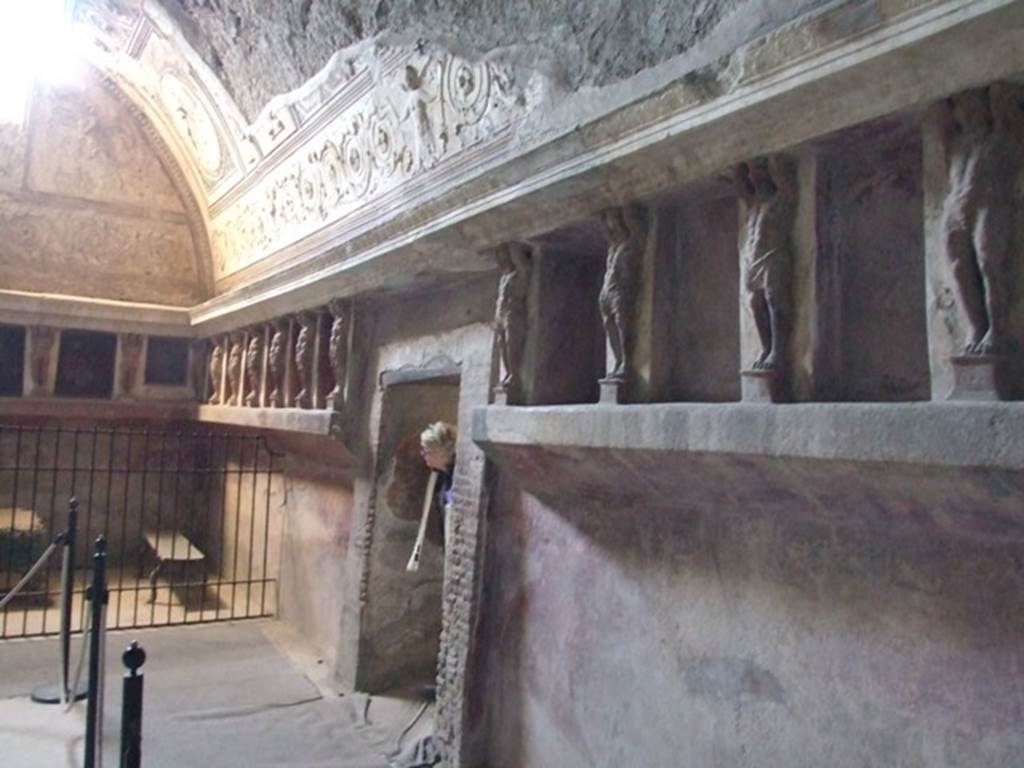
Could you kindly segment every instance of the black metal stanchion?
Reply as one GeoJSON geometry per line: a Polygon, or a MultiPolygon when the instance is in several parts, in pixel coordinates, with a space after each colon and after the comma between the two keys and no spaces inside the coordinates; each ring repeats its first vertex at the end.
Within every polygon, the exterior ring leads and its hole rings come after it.
{"type": "Polygon", "coordinates": [[[88,685],[84,761],[84,768],[100,768],[102,761],[102,726],[103,680],[103,643],[105,628],[105,607],[108,597],[106,578],[106,538],[100,535],[96,540],[93,561],[93,577],[91,586],[87,590],[86,599],[90,601],[90,606],[92,627],[90,637],[88,672],[88,685]]]}
{"type": "Polygon", "coordinates": [[[142,647],[134,640],[122,655],[123,664],[129,669],[123,676],[123,686],[120,759],[120,768],[141,768],[141,753],[144,676],[139,671],[146,659],[146,655],[142,647]]]}
{"type": "Polygon", "coordinates": [[[55,704],[67,701],[84,699],[87,694],[86,686],[81,685],[72,694],[70,676],[70,648],[73,598],[74,593],[75,551],[78,509],[79,503],[74,496],[69,501],[69,505],[66,530],[62,532],[63,540],[63,558],[61,588],[60,627],[61,676],[60,683],[41,686],[31,693],[32,700],[38,703],[55,704]]]}

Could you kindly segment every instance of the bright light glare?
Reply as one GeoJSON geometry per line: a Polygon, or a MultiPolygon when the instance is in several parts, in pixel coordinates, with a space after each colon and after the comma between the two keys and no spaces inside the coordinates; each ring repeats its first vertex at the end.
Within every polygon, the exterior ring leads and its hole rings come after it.
{"type": "Polygon", "coordinates": [[[0,0],[0,100],[0,123],[21,123],[24,117],[28,96],[35,81],[60,82],[71,69],[74,56],[67,0],[0,0]]]}

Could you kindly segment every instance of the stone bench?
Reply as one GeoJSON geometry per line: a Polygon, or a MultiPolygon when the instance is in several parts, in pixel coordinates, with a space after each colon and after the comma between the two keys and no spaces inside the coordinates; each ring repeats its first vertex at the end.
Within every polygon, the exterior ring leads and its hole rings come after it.
{"type": "Polygon", "coordinates": [[[155,601],[157,577],[166,564],[191,563],[198,563],[202,571],[203,583],[207,582],[204,564],[205,554],[182,533],[171,531],[145,531],[144,539],[157,558],[157,564],[152,570],[149,576],[150,590],[150,603],[155,601]]]}
{"type": "MultiPolygon", "coordinates": [[[[32,509],[4,507],[0,509],[0,595],[6,594],[26,573],[45,550],[48,544],[46,522],[32,509]]],[[[48,569],[43,567],[23,590],[22,595],[37,595],[46,591],[48,569]]]]}

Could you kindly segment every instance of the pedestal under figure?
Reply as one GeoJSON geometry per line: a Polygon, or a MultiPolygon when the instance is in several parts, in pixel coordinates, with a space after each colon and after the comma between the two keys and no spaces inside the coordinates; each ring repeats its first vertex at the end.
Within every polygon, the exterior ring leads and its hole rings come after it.
{"type": "Polygon", "coordinates": [[[792,250],[791,239],[797,200],[797,182],[792,164],[780,154],[739,164],[735,170],[736,189],[743,205],[745,219],[740,250],[743,286],[755,325],[761,348],[749,371],[742,371],[744,400],[776,402],[785,398],[788,368],[787,350],[792,328],[792,250]]]}
{"type": "Polygon", "coordinates": [[[521,397],[521,369],[527,333],[527,297],[529,288],[530,254],[528,247],[520,243],[511,243],[500,246],[495,254],[502,272],[499,283],[495,314],[495,332],[502,368],[502,376],[495,390],[495,403],[503,405],[511,400],[516,403],[521,397]]]}
{"type": "Polygon", "coordinates": [[[602,213],[601,218],[608,244],[603,284],[599,296],[599,306],[611,360],[606,375],[601,382],[601,403],[622,403],[631,367],[630,351],[632,339],[637,261],[643,251],[646,240],[646,227],[642,209],[637,206],[608,209],[602,213]]]}

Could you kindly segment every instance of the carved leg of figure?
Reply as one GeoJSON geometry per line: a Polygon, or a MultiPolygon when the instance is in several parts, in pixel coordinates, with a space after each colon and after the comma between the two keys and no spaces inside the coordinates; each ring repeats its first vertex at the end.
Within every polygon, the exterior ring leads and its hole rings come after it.
{"type": "Polygon", "coordinates": [[[762,363],[762,368],[774,370],[779,368],[783,365],[785,358],[785,353],[788,343],[791,321],[789,310],[788,298],[768,294],[767,301],[770,317],[771,339],[771,350],[762,363]]]}
{"type": "Polygon", "coordinates": [[[1005,351],[1007,335],[1006,324],[1008,301],[1008,289],[1007,259],[1012,237],[1010,223],[1004,216],[992,215],[991,211],[984,211],[979,216],[975,230],[974,244],[983,285],[989,330],[975,346],[974,353],[981,355],[995,354],[1005,351]]]}
{"type": "Polygon", "coordinates": [[[982,277],[974,258],[973,248],[967,233],[964,229],[953,229],[946,233],[946,253],[950,261],[959,299],[971,327],[971,334],[965,350],[968,354],[973,354],[988,330],[988,317],[985,305],[982,277]]]}
{"type": "Polygon", "coordinates": [[[610,379],[623,378],[627,369],[625,351],[625,340],[622,334],[622,326],[620,322],[619,312],[613,307],[602,306],[602,320],[608,344],[612,351],[613,361],[607,361],[611,364],[607,369],[606,378],[610,379]]]}
{"type": "Polygon", "coordinates": [[[499,327],[496,332],[496,340],[498,348],[499,356],[503,369],[500,383],[503,388],[508,388],[512,378],[512,371],[507,334],[504,328],[499,327]]]}
{"type": "Polygon", "coordinates": [[[772,319],[764,289],[759,289],[750,293],[749,304],[752,312],[761,346],[761,351],[755,360],[752,368],[756,370],[762,368],[772,350],[772,319]]]}

